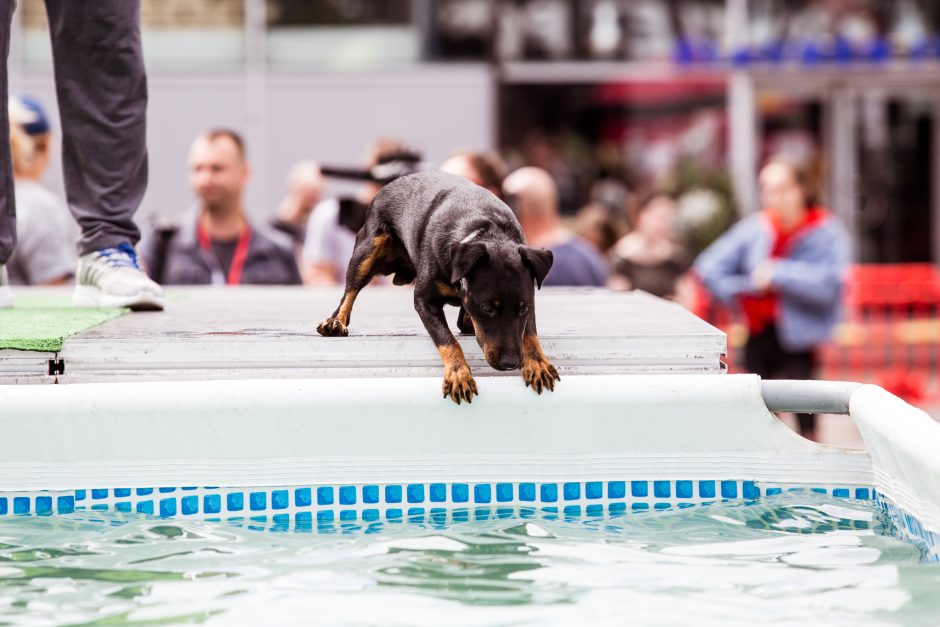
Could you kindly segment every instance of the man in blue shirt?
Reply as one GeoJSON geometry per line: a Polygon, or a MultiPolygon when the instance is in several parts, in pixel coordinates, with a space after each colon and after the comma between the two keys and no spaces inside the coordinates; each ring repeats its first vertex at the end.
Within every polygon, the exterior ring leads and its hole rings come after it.
{"type": "Polygon", "coordinates": [[[557,185],[546,171],[535,167],[523,167],[510,174],[505,180],[503,186],[504,195],[515,213],[529,246],[537,248],[546,248],[552,251],[554,258],[552,267],[543,284],[549,286],[588,286],[601,287],[605,285],[609,271],[606,261],[592,245],[562,226],[560,221],[557,185]]]}

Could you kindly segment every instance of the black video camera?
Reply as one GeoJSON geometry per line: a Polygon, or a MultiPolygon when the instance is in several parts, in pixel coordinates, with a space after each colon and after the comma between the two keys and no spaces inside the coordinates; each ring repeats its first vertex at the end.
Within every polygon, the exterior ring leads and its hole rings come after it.
{"type": "MultiPolygon", "coordinates": [[[[421,171],[422,157],[418,152],[406,150],[386,154],[380,157],[375,165],[368,169],[330,166],[321,166],[321,173],[325,176],[370,182],[385,185],[401,177],[421,171]]],[[[344,197],[339,199],[339,224],[355,233],[359,231],[364,223],[368,205],[352,197],[344,197]]]]}

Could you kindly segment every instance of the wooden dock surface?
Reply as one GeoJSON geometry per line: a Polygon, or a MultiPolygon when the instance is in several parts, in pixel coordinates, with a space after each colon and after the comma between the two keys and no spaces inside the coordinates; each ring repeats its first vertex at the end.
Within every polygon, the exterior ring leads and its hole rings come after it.
{"type": "MultiPolygon", "coordinates": [[[[0,352],[0,379],[5,383],[46,383],[243,378],[425,376],[441,374],[439,355],[414,310],[411,288],[370,286],[361,293],[353,312],[348,338],[320,338],[315,326],[335,309],[341,294],[340,288],[260,287],[216,288],[207,287],[169,288],[166,311],[128,314],[66,339],[58,354],[6,350],[0,352]]],[[[725,351],[725,335],[679,306],[641,292],[612,292],[592,289],[546,288],[537,293],[536,306],[539,334],[545,351],[562,374],[665,373],[693,373],[722,372],[720,357],[725,351]]],[[[473,336],[457,336],[476,376],[518,376],[518,372],[501,374],[487,366],[473,336]]],[[[67,294],[67,288],[17,288],[17,293],[67,294]]],[[[445,308],[456,336],[456,308],[445,308]]]]}

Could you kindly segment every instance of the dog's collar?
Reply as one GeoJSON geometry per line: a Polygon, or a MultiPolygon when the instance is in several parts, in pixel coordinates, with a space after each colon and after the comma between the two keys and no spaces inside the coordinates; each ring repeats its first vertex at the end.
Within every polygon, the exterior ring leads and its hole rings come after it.
{"type": "Polygon", "coordinates": [[[463,238],[459,243],[461,244],[465,244],[469,242],[482,233],[485,229],[485,227],[480,227],[463,238]]]}

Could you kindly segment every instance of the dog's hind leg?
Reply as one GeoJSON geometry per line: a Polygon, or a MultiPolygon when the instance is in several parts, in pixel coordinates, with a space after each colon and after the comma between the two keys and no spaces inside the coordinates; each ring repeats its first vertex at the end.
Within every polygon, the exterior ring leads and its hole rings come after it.
{"type": "Polygon", "coordinates": [[[394,273],[393,284],[398,286],[407,285],[413,282],[416,277],[416,271],[409,261],[408,266],[402,266],[394,273]]]}
{"type": "Polygon", "coordinates": [[[347,336],[352,308],[358,294],[369,282],[377,272],[388,247],[390,237],[388,233],[375,231],[367,225],[360,230],[351,260],[347,269],[344,293],[339,305],[330,317],[318,325],[317,330],[321,336],[347,336]]]}
{"type": "Polygon", "coordinates": [[[475,335],[475,328],[472,320],[465,310],[463,306],[461,306],[457,315],[457,326],[462,334],[471,335],[475,335]]]}

